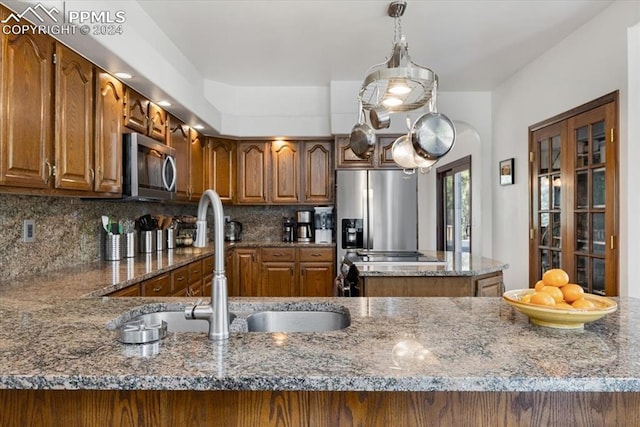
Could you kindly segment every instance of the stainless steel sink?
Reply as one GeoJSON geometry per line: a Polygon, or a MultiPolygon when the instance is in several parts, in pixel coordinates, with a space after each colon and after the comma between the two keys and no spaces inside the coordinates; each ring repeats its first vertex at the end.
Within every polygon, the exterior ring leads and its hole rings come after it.
{"type": "MultiPolygon", "coordinates": [[[[209,328],[209,324],[207,320],[186,319],[185,316],[184,311],[162,311],[140,315],[132,318],[130,322],[141,321],[148,325],[160,324],[164,320],[167,324],[167,332],[201,332],[208,333],[209,328]]],[[[236,315],[232,313],[229,313],[229,324],[233,321],[236,315]]]]}
{"type": "Polygon", "coordinates": [[[249,315],[246,320],[249,332],[319,332],[334,331],[346,328],[350,325],[350,318],[348,314],[325,311],[261,311],[249,315]]]}

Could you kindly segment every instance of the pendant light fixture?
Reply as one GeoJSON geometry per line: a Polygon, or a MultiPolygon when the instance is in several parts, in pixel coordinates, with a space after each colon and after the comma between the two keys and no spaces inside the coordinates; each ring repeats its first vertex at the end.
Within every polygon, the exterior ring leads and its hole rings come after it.
{"type": "Polygon", "coordinates": [[[401,18],[406,8],[406,1],[393,1],[388,8],[388,15],[395,20],[393,47],[390,58],[383,63],[375,65],[368,70],[359,94],[364,110],[369,110],[381,107],[392,113],[411,111],[423,107],[432,97],[437,76],[431,69],[418,65],[411,60],[408,51],[408,44],[405,37],[402,33],[401,18]]]}

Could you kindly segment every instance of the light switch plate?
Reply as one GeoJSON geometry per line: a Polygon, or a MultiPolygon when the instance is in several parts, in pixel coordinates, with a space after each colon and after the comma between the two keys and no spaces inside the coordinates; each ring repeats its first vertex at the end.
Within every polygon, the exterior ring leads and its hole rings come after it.
{"type": "Polygon", "coordinates": [[[35,242],[36,238],[36,225],[35,220],[31,219],[29,220],[24,220],[23,225],[23,242],[28,243],[30,243],[35,242]]]}

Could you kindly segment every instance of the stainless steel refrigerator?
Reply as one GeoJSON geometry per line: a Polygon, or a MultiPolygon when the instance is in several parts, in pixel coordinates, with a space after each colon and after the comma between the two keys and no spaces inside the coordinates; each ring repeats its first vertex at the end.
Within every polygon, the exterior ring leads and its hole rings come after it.
{"type": "Polygon", "coordinates": [[[418,246],[417,237],[417,174],[406,174],[401,170],[338,170],[336,174],[337,250],[337,262],[340,263],[347,250],[402,251],[416,251],[418,246]]]}

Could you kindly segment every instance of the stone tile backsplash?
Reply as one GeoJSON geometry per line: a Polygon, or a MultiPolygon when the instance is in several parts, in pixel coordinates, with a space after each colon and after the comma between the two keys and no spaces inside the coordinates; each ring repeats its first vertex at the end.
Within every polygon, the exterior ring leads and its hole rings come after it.
{"type": "MultiPolygon", "coordinates": [[[[136,218],[145,214],[184,215],[197,215],[197,204],[168,204],[145,202],[129,202],[58,197],[0,194],[0,281],[99,260],[102,256],[101,239],[101,215],[108,215],[116,219],[127,218],[136,218]],[[36,241],[32,243],[24,243],[22,238],[23,230],[23,222],[28,218],[36,221],[36,241]]],[[[242,240],[255,241],[280,241],[282,218],[295,215],[296,210],[314,208],[299,206],[224,206],[224,214],[243,224],[242,240]]],[[[212,223],[211,212],[209,208],[209,223],[212,223]]]]}

